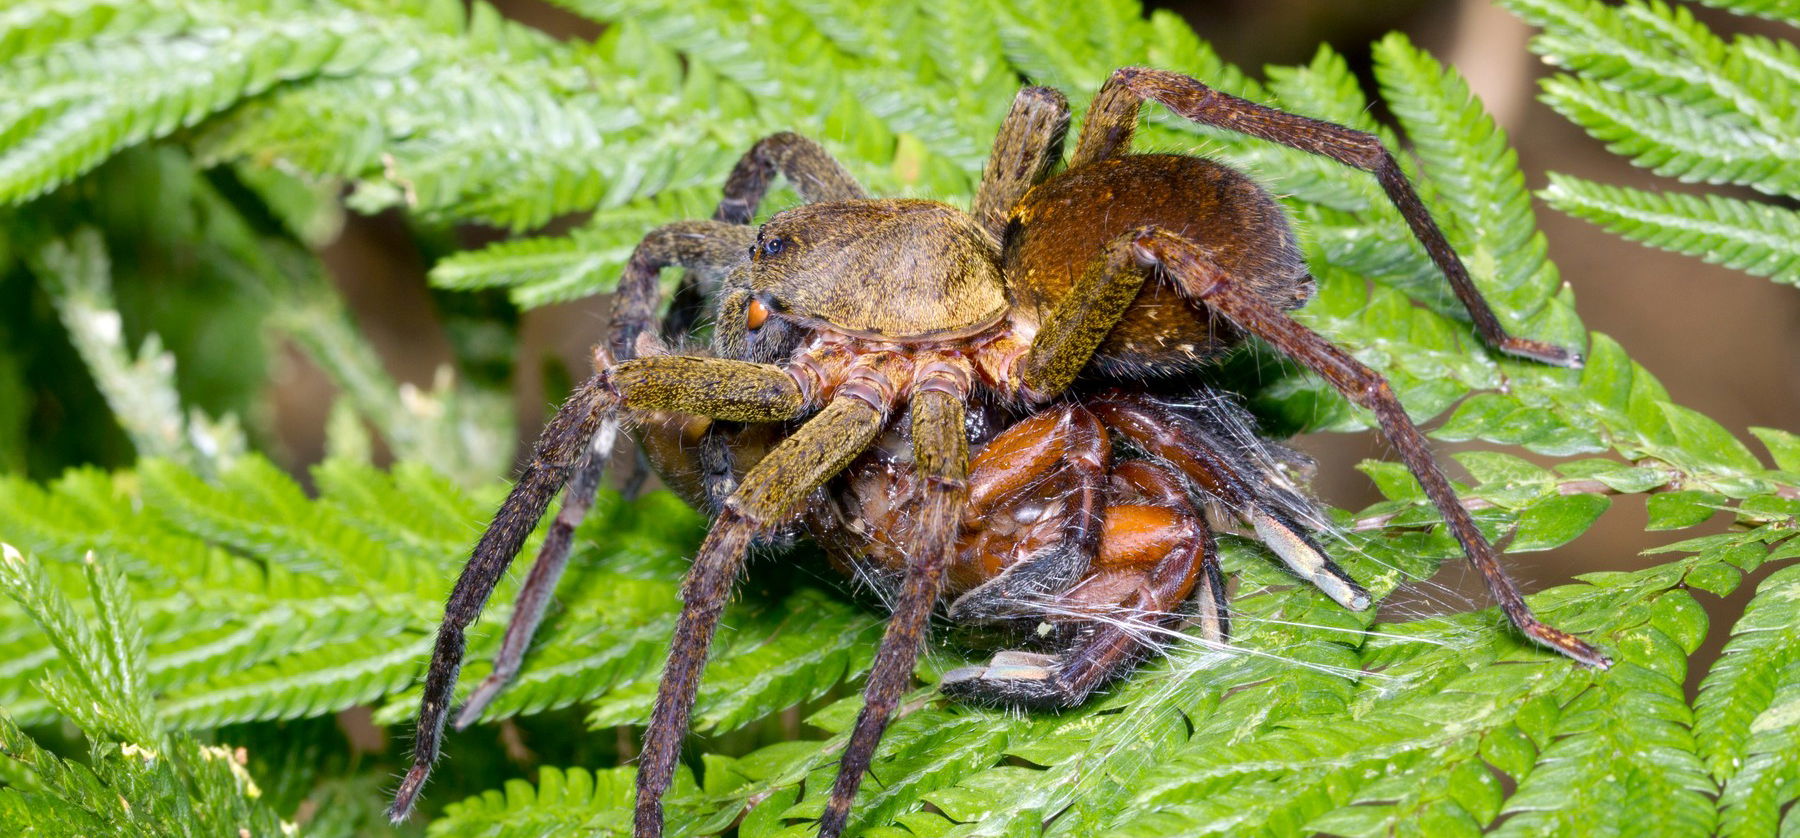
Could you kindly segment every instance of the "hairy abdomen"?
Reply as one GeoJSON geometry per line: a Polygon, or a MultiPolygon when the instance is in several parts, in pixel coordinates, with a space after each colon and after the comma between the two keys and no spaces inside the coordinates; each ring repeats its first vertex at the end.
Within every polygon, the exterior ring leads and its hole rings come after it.
{"type": "MultiPolygon", "coordinates": [[[[1003,265],[1019,316],[1042,322],[1083,274],[1101,260],[1109,243],[1140,227],[1157,226],[1181,235],[1209,250],[1213,260],[1233,278],[1285,308],[1298,307],[1310,297],[1314,285],[1298,252],[1288,219],[1270,195],[1247,177],[1214,161],[1190,156],[1153,154],[1112,158],[1065,172],[1033,188],[1013,210],[1004,244],[1003,265]]],[[[1105,378],[1136,378],[1191,370],[1235,345],[1237,332],[1182,297],[1165,281],[1150,281],[1097,352],[1087,376],[1105,378]]]]}

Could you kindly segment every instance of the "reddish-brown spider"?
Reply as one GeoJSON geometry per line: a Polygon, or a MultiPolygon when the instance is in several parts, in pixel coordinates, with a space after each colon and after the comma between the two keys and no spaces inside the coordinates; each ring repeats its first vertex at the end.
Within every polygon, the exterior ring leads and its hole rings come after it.
{"type": "Polygon", "coordinates": [[[425,684],[413,762],[389,814],[405,817],[436,758],[468,626],[559,488],[570,490],[525,588],[494,673],[471,698],[464,722],[502,687],[515,669],[566,557],[569,534],[590,503],[621,421],[659,420],[645,444],[673,480],[712,500],[718,514],[681,589],[683,606],[638,771],[637,835],[655,837],[713,631],[750,542],[799,518],[848,567],[894,580],[891,617],[819,831],[836,837],[890,715],[909,683],[930,612],[949,593],[951,618],[969,623],[1023,619],[1051,627],[1051,654],[1008,652],[945,679],[947,693],[1009,705],[1073,705],[1150,651],[1134,625],[1163,625],[1195,599],[1202,633],[1221,641],[1227,632],[1223,586],[1197,499],[1232,511],[1296,572],[1351,609],[1368,607],[1368,594],[1328,559],[1297,518],[1307,504],[1270,477],[1280,449],[1227,432],[1231,408],[1216,399],[1173,408],[1142,382],[1197,371],[1251,334],[1312,370],[1375,417],[1511,620],[1525,636],[1591,666],[1609,664],[1596,648],[1536,620],[1453,492],[1383,377],[1288,316],[1313,290],[1286,219],[1270,195],[1236,171],[1197,156],[1129,154],[1140,105],[1151,100],[1188,119],[1306,150],[1373,173],[1469,311],[1479,335],[1498,350],[1563,366],[1581,363],[1566,349],[1506,335],[1392,157],[1372,135],[1236,99],[1176,73],[1125,67],[1096,96],[1066,170],[1058,171],[1069,110],[1056,90],[1025,88],[1001,127],[971,213],[930,201],[872,199],[815,144],[790,134],[759,142],[731,174],[715,219],[656,228],[635,250],[620,286],[609,356],[549,422],[529,465],[478,544],[451,595],[425,684]],[[707,357],[663,354],[656,324],[658,271],[683,266],[717,289],[713,354],[707,357]],[[748,227],[774,173],[785,174],[808,203],[748,227]],[[670,415],[746,424],[753,432],[727,443],[726,432],[670,415]],[[1130,455],[1115,460],[1113,439],[1129,441],[1130,455]]]}

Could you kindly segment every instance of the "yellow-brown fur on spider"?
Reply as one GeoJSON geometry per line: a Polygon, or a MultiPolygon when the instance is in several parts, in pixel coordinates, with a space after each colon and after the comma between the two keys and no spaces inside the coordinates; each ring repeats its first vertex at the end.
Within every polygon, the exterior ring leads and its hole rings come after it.
{"type": "Polygon", "coordinates": [[[493,674],[476,689],[458,722],[467,723],[511,678],[564,563],[570,533],[590,504],[621,422],[645,423],[646,450],[717,517],[681,589],[683,607],[639,762],[636,835],[661,835],[662,810],[713,631],[750,543],[800,518],[848,567],[890,578],[893,612],[818,832],[836,837],[890,715],[909,683],[931,611],[949,594],[951,618],[966,622],[1059,618],[1049,654],[1009,651],[946,678],[946,692],[974,700],[1030,706],[1074,704],[1153,650],[1129,622],[1156,623],[1194,598],[1203,632],[1223,641],[1227,627],[1223,589],[1200,504],[1223,507],[1253,530],[1296,572],[1351,609],[1368,607],[1369,596],[1323,553],[1300,522],[1306,504],[1269,474],[1278,447],[1221,434],[1208,409],[1175,409],[1144,390],[1145,377],[1197,369],[1249,334],[1264,339],[1371,412],[1523,635],[1591,666],[1609,664],[1597,649],[1536,619],[1463,508],[1383,378],[1288,316],[1313,287],[1277,204],[1248,178],[1206,159],[1129,153],[1140,105],[1152,101],[1185,118],[1323,155],[1374,174],[1470,313],[1480,337],[1500,351],[1572,367],[1581,361],[1565,349],[1505,334],[1390,154],[1371,135],[1236,99],[1176,73],[1126,67],[1114,73],[1094,100],[1073,154],[1059,173],[1069,110],[1057,91],[1026,87],[1002,125],[970,213],[934,202],[872,199],[814,143],[786,133],[759,142],[731,173],[713,220],[672,224],[649,232],[625,267],[607,352],[546,428],[531,461],[453,587],[425,683],[413,762],[389,814],[405,818],[437,755],[468,627],[559,488],[566,499],[523,589],[493,674]],[[705,289],[714,288],[715,339],[709,356],[667,355],[658,327],[658,271],[666,266],[689,269],[670,321],[688,323],[705,289]],[[777,172],[808,201],[756,228],[747,225],[777,172]],[[1135,456],[1115,458],[1110,438],[1128,439],[1135,456]],[[829,484],[826,503],[803,503],[829,484]],[[1139,615],[1085,620],[1084,612],[1139,615]]]}

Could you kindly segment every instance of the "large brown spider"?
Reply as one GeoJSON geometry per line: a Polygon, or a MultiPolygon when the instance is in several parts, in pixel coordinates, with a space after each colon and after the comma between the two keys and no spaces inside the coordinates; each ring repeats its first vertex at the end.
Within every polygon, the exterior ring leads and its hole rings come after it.
{"type": "Polygon", "coordinates": [[[1030,621],[1049,634],[1052,655],[1010,651],[945,678],[946,693],[1011,706],[1071,706],[1151,651],[1137,625],[1167,625],[1191,598],[1204,636],[1225,639],[1224,589],[1199,501],[1229,509],[1294,570],[1350,609],[1368,607],[1369,596],[1327,557],[1299,521],[1308,503],[1270,478],[1281,449],[1227,433],[1235,418],[1217,399],[1173,408],[1142,382],[1201,369],[1249,335],[1263,339],[1372,412],[1514,625],[1529,638],[1592,667],[1610,663],[1596,648],[1535,618],[1452,490],[1384,378],[1288,316],[1314,288],[1284,216],[1271,196],[1241,174],[1198,156],[1129,154],[1141,104],[1151,100],[1185,118],[1316,153],[1374,174],[1467,308],[1482,339],[1503,352],[1573,368],[1581,359],[1560,347],[1506,335],[1392,157],[1372,135],[1243,101],[1176,73],[1124,67],[1097,94],[1066,170],[1057,172],[1069,117],[1064,97],[1050,88],[1024,88],[1000,129],[971,213],[926,200],[871,199],[819,146],[789,133],[764,139],[733,170],[714,220],[656,228],[636,249],[622,278],[608,352],[548,424],[528,466],[475,548],[450,597],[426,679],[413,760],[389,814],[404,818],[435,761],[469,626],[557,490],[569,484],[564,506],[525,585],[493,675],[477,689],[459,723],[467,723],[511,677],[561,570],[571,531],[590,504],[621,421],[647,422],[645,445],[674,483],[712,497],[718,514],[682,586],[682,611],[645,739],[637,783],[636,835],[656,836],[705,657],[728,594],[751,543],[800,518],[846,566],[898,579],[890,619],[819,832],[836,837],[890,715],[909,683],[932,608],[949,593],[953,621],[1030,621]],[[656,317],[660,268],[684,266],[718,287],[713,357],[663,354],[656,317]],[[748,227],[774,173],[781,172],[808,203],[748,227]],[[732,423],[768,430],[766,447],[729,436],[732,423]],[[1115,463],[1110,437],[1126,439],[1136,454],[1115,463]]]}

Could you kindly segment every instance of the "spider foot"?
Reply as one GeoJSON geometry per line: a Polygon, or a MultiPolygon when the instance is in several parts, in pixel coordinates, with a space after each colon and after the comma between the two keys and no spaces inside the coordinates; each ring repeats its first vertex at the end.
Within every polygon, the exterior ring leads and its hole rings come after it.
{"type": "Polygon", "coordinates": [[[1509,336],[1499,341],[1498,348],[1506,354],[1536,361],[1550,365],[1573,369],[1582,369],[1585,364],[1585,359],[1581,354],[1561,346],[1541,341],[1509,336]]]}
{"type": "Polygon", "coordinates": [[[1540,645],[1570,658],[1591,668],[1605,670],[1612,666],[1613,660],[1602,651],[1569,633],[1540,622],[1533,616],[1519,622],[1519,626],[1527,638],[1540,645]]]}
{"type": "Polygon", "coordinates": [[[1339,566],[1296,524],[1262,510],[1251,510],[1250,520],[1261,541],[1274,552],[1296,574],[1312,583],[1345,608],[1357,611],[1367,610],[1373,602],[1369,593],[1339,566]]]}
{"type": "Polygon", "coordinates": [[[464,730],[479,719],[486,707],[497,697],[510,681],[513,673],[497,671],[485,678],[472,692],[453,723],[456,730],[464,730]]]}
{"type": "Polygon", "coordinates": [[[960,668],[946,673],[939,687],[944,694],[960,700],[990,705],[1031,709],[1053,709],[1071,706],[1082,700],[1057,676],[1062,662],[1058,656],[1011,650],[997,652],[987,664],[960,668]]]}
{"type": "Polygon", "coordinates": [[[430,772],[430,763],[415,763],[404,777],[392,803],[385,813],[391,823],[397,825],[404,823],[410,816],[416,800],[430,772]]]}

